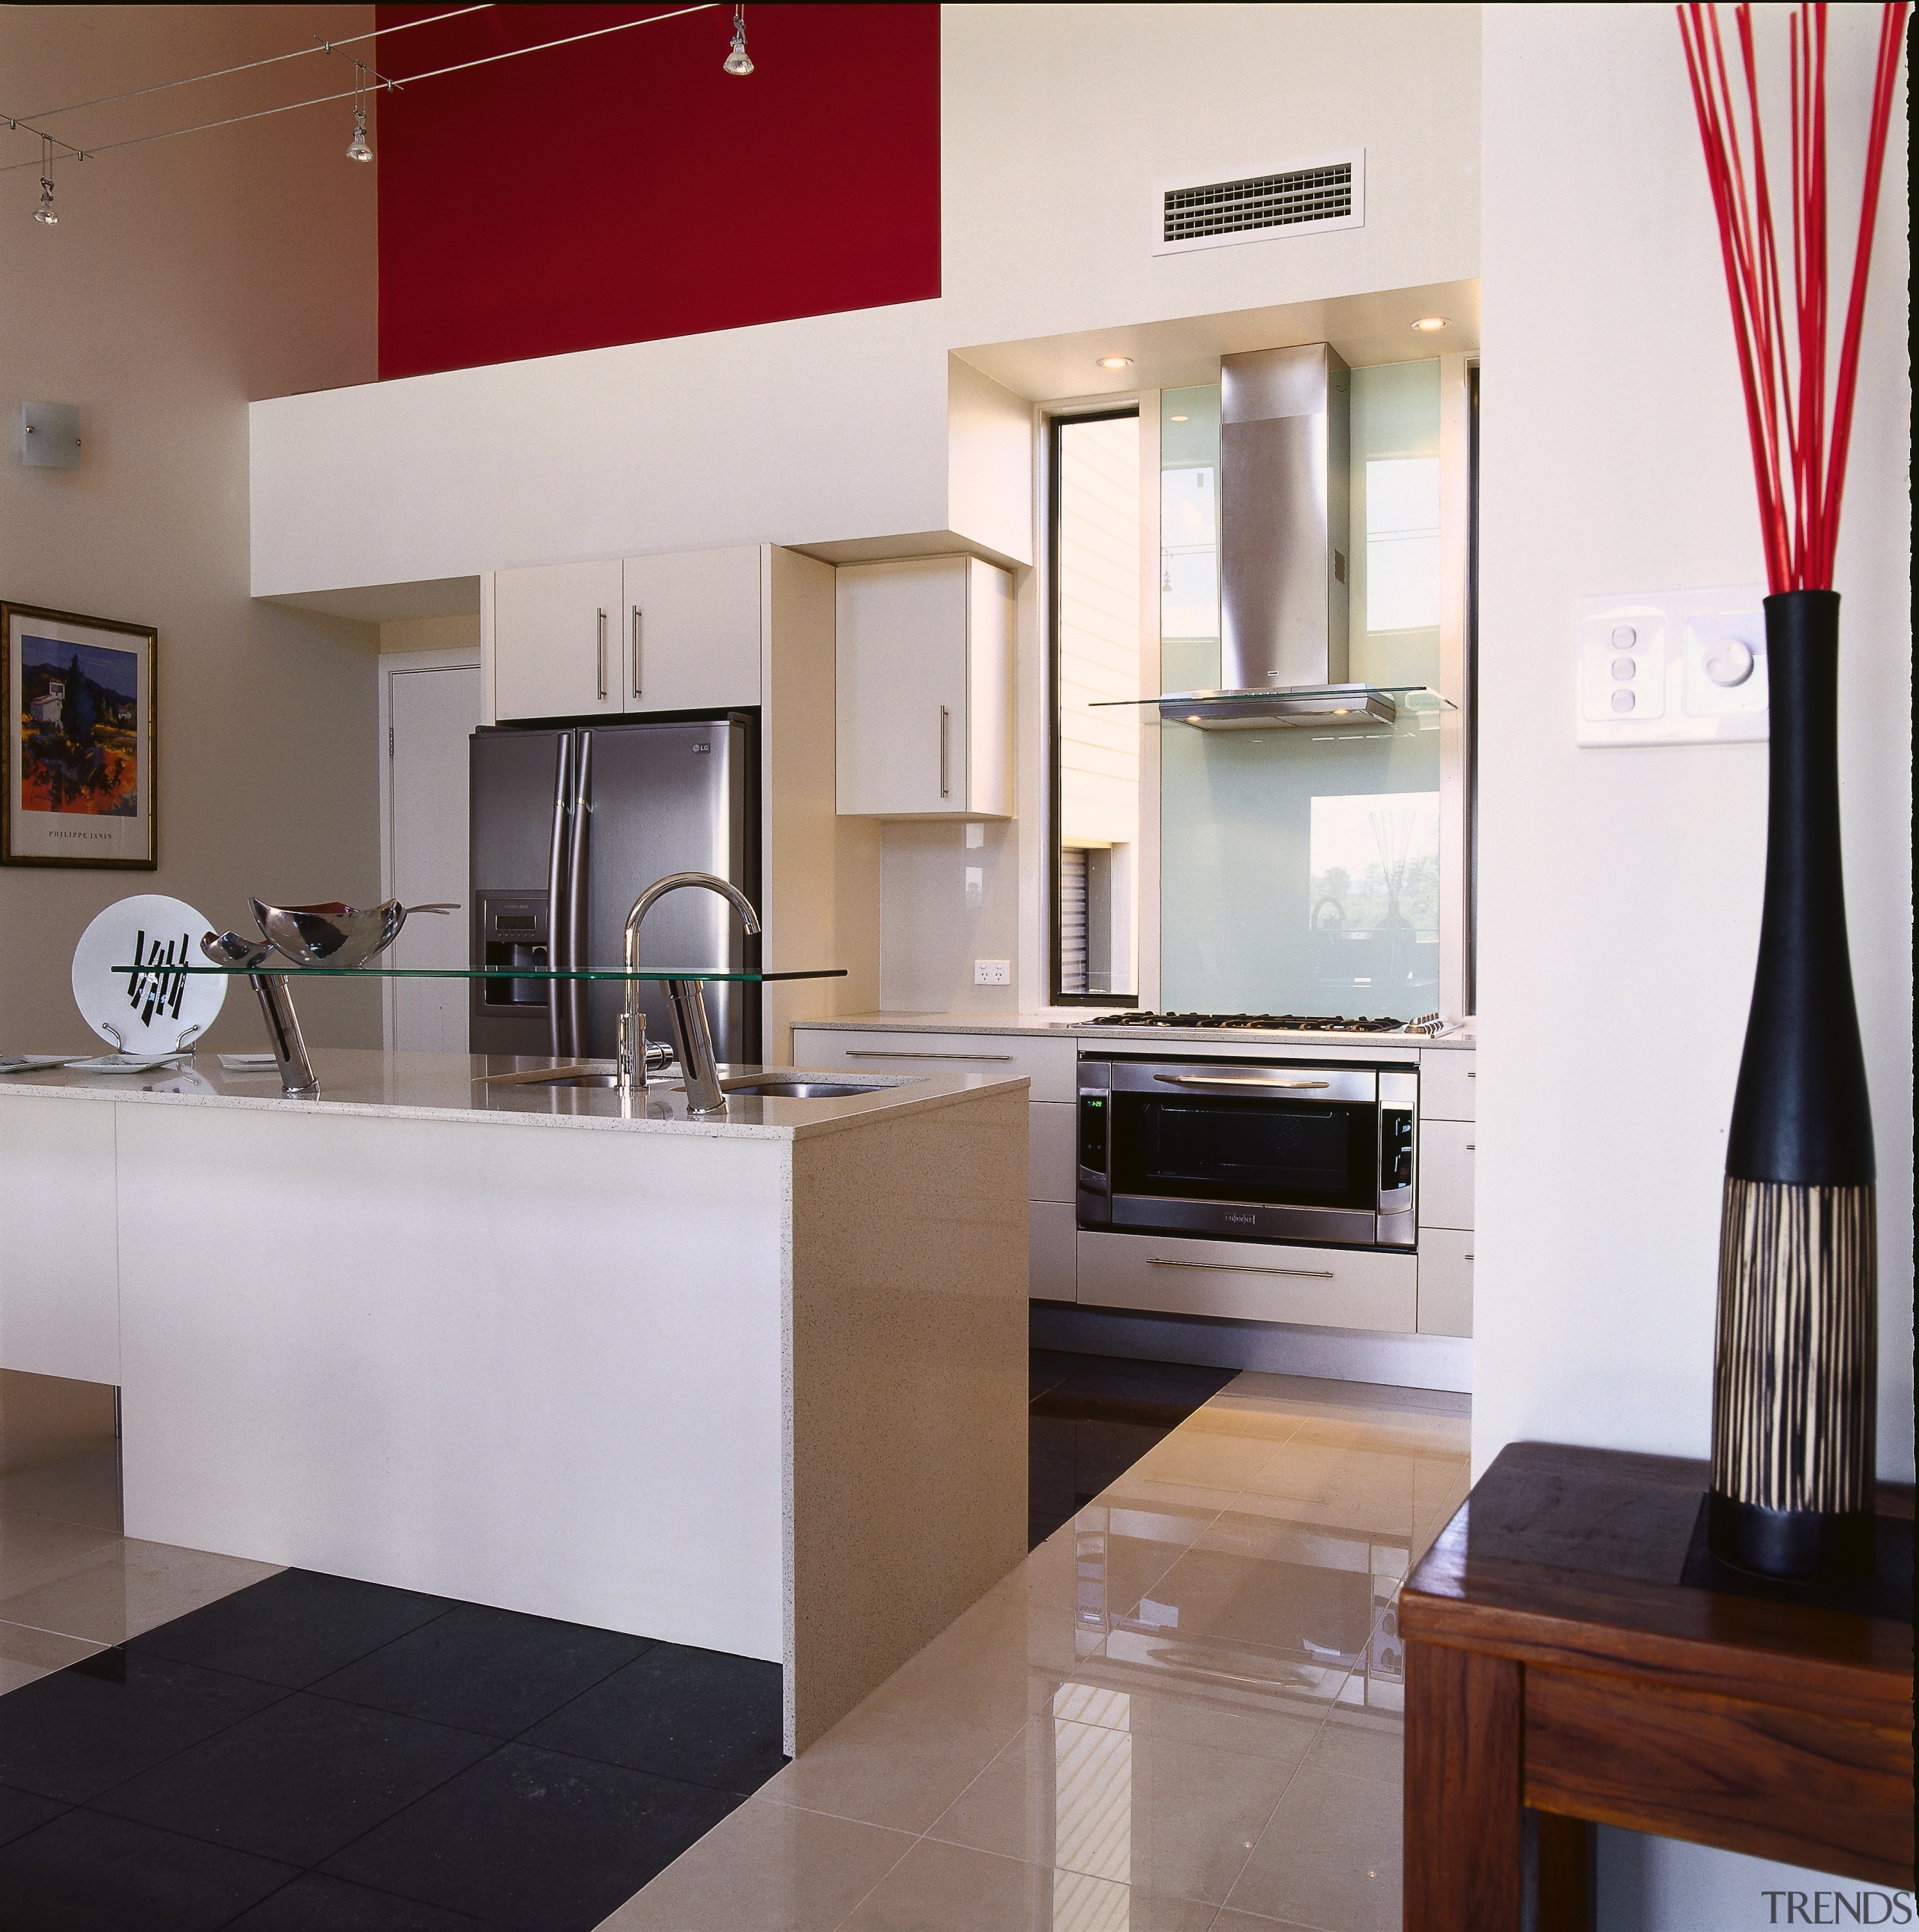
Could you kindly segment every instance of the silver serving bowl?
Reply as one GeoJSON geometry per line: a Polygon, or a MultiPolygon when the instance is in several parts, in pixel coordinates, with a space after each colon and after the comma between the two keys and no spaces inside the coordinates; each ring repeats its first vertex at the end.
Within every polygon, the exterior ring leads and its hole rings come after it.
{"type": "Polygon", "coordinates": [[[248,902],[263,936],[280,952],[299,966],[349,968],[361,966],[385,950],[397,938],[410,914],[417,913],[447,914],[460,909],[455,905],[437,904],[408,908],[393,900],[363,910],[339,902],[278,908],[253,899],[248,902]]]}

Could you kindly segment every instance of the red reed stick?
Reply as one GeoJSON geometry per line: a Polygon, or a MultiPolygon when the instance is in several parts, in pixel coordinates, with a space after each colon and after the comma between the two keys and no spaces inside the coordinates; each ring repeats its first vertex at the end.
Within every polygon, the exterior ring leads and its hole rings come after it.
{"type": "Polygon", "coordinates": [[[1752,196],[1716,7],[1692,2],[1677,8],[1720,241],[1746,410],[1770,590],[1830,587],[1857,380],[1865,292],[1908,0],[1882,8],[1860,216],[1836,391],[1827,415],[1828,245],[1826,119],[1827,5],[1800,5],[1790,24],[1792,338],[1788,343],[1782,280],[1760,114],[1758,67],[1749,3],[1735,8],[1751,147],[1752,196]]]}

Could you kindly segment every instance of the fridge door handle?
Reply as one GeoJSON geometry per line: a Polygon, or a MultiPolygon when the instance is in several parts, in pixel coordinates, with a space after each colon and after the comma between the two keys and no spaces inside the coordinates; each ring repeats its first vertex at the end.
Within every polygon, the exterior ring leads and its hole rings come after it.
{"type": "MultiPolygon", "coordinates": [[[[566,884],[565,917],[569,972],[584,971],[589,964],[586,953],[587,872],[591,811],[592,734],[583,729],[576,733],[571,830],[566,884]]],[[[561,1053],[571,1056],[583,1053],[588,1042],[587,1007],[589,982],[575,980],[555,982],[556,990],[563,992],[566,1029],[561,1053]]]]}
{"type": "MultiPolygon", "coordinates": [[[[556,971],[569,969],[570,960],[564,909],[570,835],[572,734],[563,731],[557,734],[554,793],[552,803],[547,924],[549,967],[556,971]]],[[[568,1050],[563,1045],[563,1001],[566,982],[549,982],[548,1000],[550,1048],[554,1058],[561,1058],[568,1050]]]]}

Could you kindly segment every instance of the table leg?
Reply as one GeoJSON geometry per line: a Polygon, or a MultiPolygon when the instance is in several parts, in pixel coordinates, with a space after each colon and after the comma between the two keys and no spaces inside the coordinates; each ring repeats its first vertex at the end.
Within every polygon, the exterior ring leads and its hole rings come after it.
{"type": "Polygon", "coordinates": [[[1587,1821],[1547,1812],[1535,1812],[1538,1932],[1593,1932],[1596,1845],[1594,1826],[1587,1821]]]}
{"type": "Polygon", "coordinates": [[[1524,1884],[1521,1760],[1521,1667],[1509,1660],[1414,1641],[1406,1649],[1406,1736],[1404,1924],[1406,1932],[1521,1932],[1524,1884]]]}

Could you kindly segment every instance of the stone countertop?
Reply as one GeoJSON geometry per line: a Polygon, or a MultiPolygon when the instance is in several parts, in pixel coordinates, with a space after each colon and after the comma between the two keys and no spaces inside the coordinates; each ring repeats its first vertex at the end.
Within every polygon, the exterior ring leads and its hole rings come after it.
{"type": "MultiPolygon", "coordinates": [[[[317,1048],[310,1056],[321,1087],[317,1096],[291,1097],[281,1092],[277,1071],[227,1071],[210,1052],[179,1069],[145,1074],[107,1075],[62,1068],[0,1076],[0,1099],[62,1097],[164,1106],[212,1106],[722,1138],[796,1139],[870,1123],[876,1115],[934,1109],[986,1094],[1024,1092],[1026,1078],[957,1072],[900,1077],[820,1070],[812,1077],[860,1084],[869,1090],[855,1096],[815,1100],[733,1096],[724,1118],[689,1119],[677,1072],[655,1076],[643,1099],[608,1089],[572,1089],[534,1084],[481,1084],[479,1076],[582,1063],[439,1053],[317,1048]]],[[[722,1066],[722,1076],[762,1070],[722,1066]]],[[[611,1070],[611,1063],[590,1062],[594,1070],[611,1070]]],[[[795,1069],[764,1069],[790,1076],[795,1069]]]]}
{"type": "Polygon", "coordinates": [[[1056,1037],[1068,1040],[1180,1043],[1227,1040],[1245,1044],[1392,1047],[1395,1048],[1473,1050],[1476,1047],[1476,1020],[1449,1022],[1445,1033],[1434,1036],[1304,1030],[1222,1030],[1209,1028],[1102,1027],[1067,1016],[1059,1009],[1035,1013],[997,1016],[978,1013],[872,1012],[794,1021],[795,1028],[1056,1037]]]}

